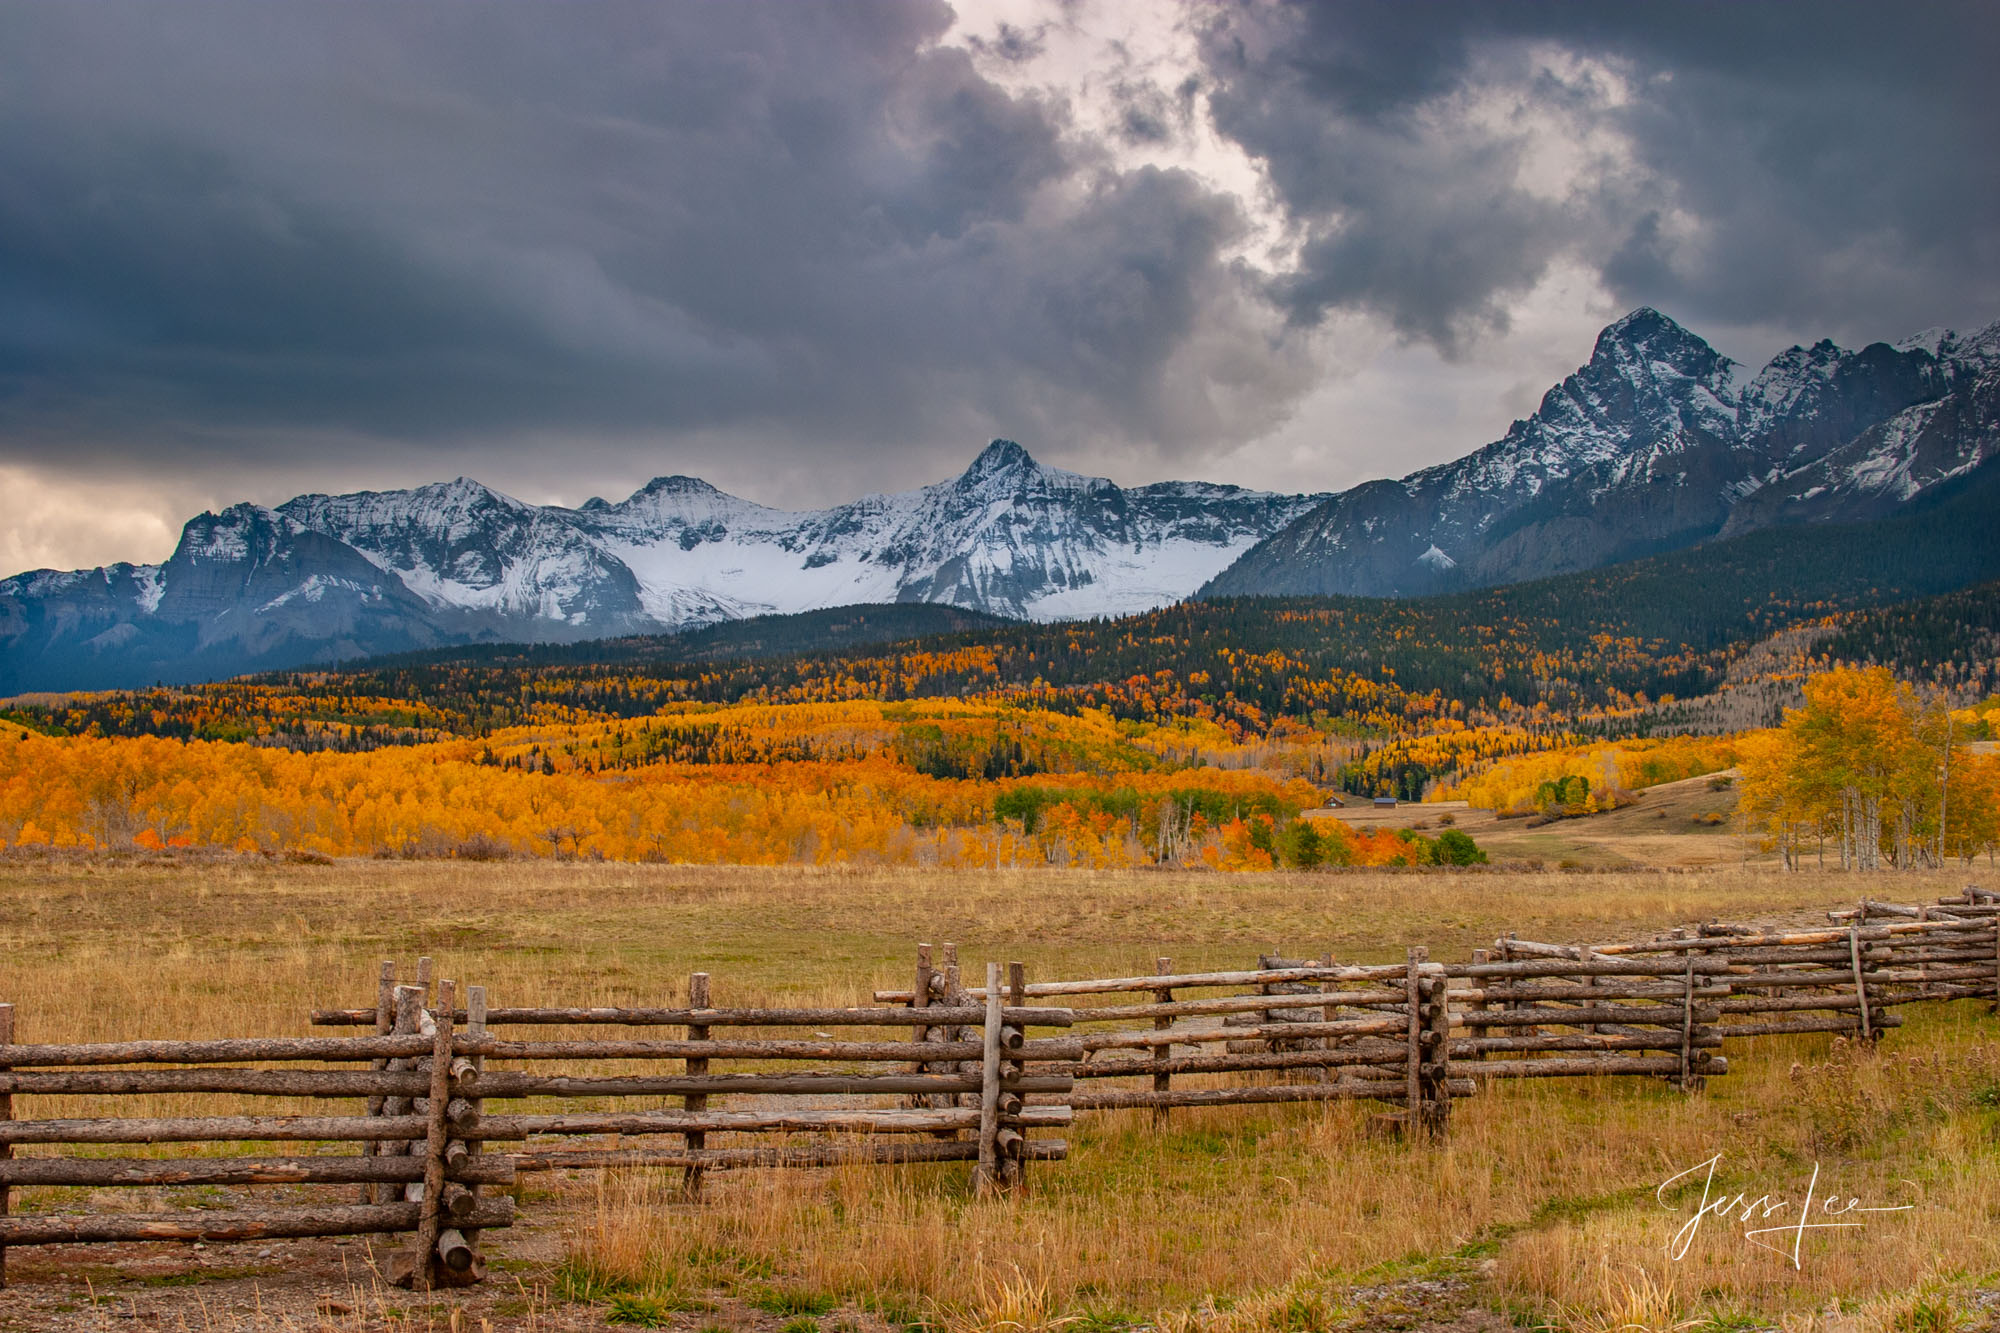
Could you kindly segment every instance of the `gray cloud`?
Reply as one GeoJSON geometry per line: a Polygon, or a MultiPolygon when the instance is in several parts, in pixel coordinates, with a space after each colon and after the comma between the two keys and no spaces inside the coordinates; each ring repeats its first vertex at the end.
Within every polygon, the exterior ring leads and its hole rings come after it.
{"type": "MultiPolygon", "coordinates": [[[[13,450],[62,455],[78,444],[144,459],[164,436],[220,465],[284,454],[306,432],[338,432],[356,449],[506,452],[508,438],[673,438],[704,432],[792,438],[789,461],[867,449],[884,475],[941,443],[956,457],[1008,422],[1058,449],[1110,438],[1187,454],[1243,428],[1201,400],[1234,392],[1245,371],[1232,355],[1210,370],[1188,351],[1218,326],[1254,339],[1272,320],[1222,254],[1242,225],[1236,203],[1175,172],[1118,170],[1066,140],[1063,107],[1006,93],[977,74],[966,51],[937,45],[950,13],[933,0],[839,4],[517,7],[17,6],[0,13],[0,410],[13,450]]],[[[1294,394],[1296,367],[1276,359],[1265,378],[1273,400],[1294,394]]]]}
{"type": "Polygon", "coordinates": [[[1218,126],[1262,159],[1303,244],[1301,267],[1273,287],[1296,320],[1312,322],[1337,309],[1373,309],[1404,334],[1445,346],[1505,326],[1509,305],[1560,257],[1584,264],[1622,304],[1658,303],[1693,324],[1795,327],[1861,335],[1949,320],[1988,321],[2000,308],[2000,175],[1987,168],[2000,122],[2000,89],[1990,75],[2000,51],[2000,11],[1985,3],[1880,4],[1842,0],[1812,4],[1301,5],[1217,10],[1205,40],[1218,126]],[[1615,137],[1623,153],[1585,166],[1579,188],[1555,198],[1521,178],[1523,156],[1545,149],[1550,116],[1574,134],[1615,137]],[[1513,100],[1501,117],[1467,115],[1467,100],[1497,89],[1513,100]],[[1554,78],[1536,59],[1550,50],[1597,63],[1554,78]]]}

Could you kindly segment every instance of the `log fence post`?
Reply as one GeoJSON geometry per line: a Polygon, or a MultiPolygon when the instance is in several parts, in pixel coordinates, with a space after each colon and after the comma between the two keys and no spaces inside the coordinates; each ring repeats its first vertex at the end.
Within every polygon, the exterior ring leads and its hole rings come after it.
{"type": "Polygon", "coordinates": [[[1859,922],[1849,927],[1848,940],[1852,973],[1857,998],[1861,1038],[1866,1041],[1872,1041],[1876,1039],[1862,967],[1859,937],[1859,922]]]}
{"type": "MultiPolygon", "coordinates": [[[[956,942],[947,941],[942,944],[941,958],[944,977],[944,998],[947,1008],[962,1009],[968,1001],[963,988],[956,942]]],[[[947,1025],[944,1030],[947,1042],[959,1042],[967,1039],[968,1029],[960,1025],[947,1025]]],[[[974,1073],[979,1069],[978,1061],[962,1061],[946,1067],[960,1074],[974,1073]]],[[[946,1094],[948,1107],[961,1107],[965,1105],[966,1095],[954,1092],[946,1094]]]]}
{"type": "MultiPolygon", "coordinates": [[[[1489,1029],[1469,1020],[1466,1028],[1467,1036],[1475,1038],[1484,1038],[1489,1035],[1489,1029]]],[[[1481,965],[1487,963],[1491,957],[1491,951],[1484,949],[1474,949],[1471,954],[1471,960],[1474,965],[1481,965]]],[[[1468,1002],[1467,1007],[1472,1014],[1484,1013],[1488,1006],[1487,1001],[1482,998],[1476,1001],[1468,1002]]],[[[1472,1052],[1470,1057],[1473,1061],[1482,1062],[1487,1059],[1487,1052],[1482,1049],[1477,1049],[1472,1052]]],[[[1483,992],[1486,980],[1476,978],[1483,992]]]]}
{"type": "Polygon", "coordinates": [[[978,1155],[974,1183],[976,1194],[992,1194],[999,1186],[997,1150],[1001,1062],[1002,991],[1000,964],[991,961],[987,966],[985,1014],[982,1031],[981,1089],[979,1094],[978,1155]]]}
{"type": "Polygon", "coordinates": [[[1691,1070],[1693,1050],[1696,976],[1694,968],[1695,950],[1689,949],[1686,954],[1683,982],[1684,995],[1681,1039],[1679,1056],[1680,1068],[1678,1086],[1682,1092],[1696,1091],[1698,1084],[1691,1070]]]}
{"type": "MultiPolygon", "coordinates": [[[[1994,959],[1994,1003],[1990,1012],[2000,1016],[2000,914],[1993,918],[1995,940],[1994,959]]],[[[1968,899],[1972,891],[1968,888],[1968,899]]]]}
{"type": "MultiPolygon", "coordinates": [[[[1000,1154],[1000,1178],[1003,1189],[1013,1189],[1023,1184],[1027,1159],[1026,1144],[1022,1135],[1014,1134],[1011,1150],[1000,1154]]],[[[1019,961],[1011,961],[1007,969],[1007,988],[1010,1004],[1019,1010],[1027,1007],[1025,964],[1019,961]]],[[[1026,1075],[1026,1058],[1018,1055],[1008,1061],[1007,1070],[1017,1082],[1026,1075]]],[[[1007,1110],[1007,1100],[1003,1097],[1001,1101],[1002,1111],[1007,1110]]],[[[1025,1100],[1017,1096],[1015,1102],[1025,1100]]]]}
{"type": "Polygon", "coordinates": [[[428,1100],[424,1168],[416,1244],[412,1253],[411,1286],[424,1292],[441,1285],[442,1272],[461,1253],[457,1246],[450,1247],[448,1256],[440,1253],[445,1187],[444,1178],[450,1127],[448,1118],[455,1012],[454,983],[448,978],[438,982],[438,1000],[433,1013],[433,1046],[430,1061],[430,1086],[428,1100]]]}
{"type": "MultiPolygon", "coordinates": [[[[911,1006],[915,1009],[926,1009],[930,1007],[932,978],[935,974],[932,963],[932,946],[928,943],[919,943],[911,1006]]],[[[914,1044],[925,1044],[930,1040],[931,1028],[920,1023],[913,1026],[911,1039],[914,1044]]],[[[913,1072],[920,1075],[930,1073],[927,1062],[920,1060],[914,1063],[913,1072]]],[[[916,1105],[934,1105],[930,1095],[926,1094],[916,1098],[916,1105]]]]}
{"type": "MultiPolygon", "coordinates": [[[[1587,963],[1598,960],[1602,957],[1588,946],[1575,949],[1575,955],[1579,961],[1587,963]]],[[[1587,991],[1597,987],[1598,977],[1587,974],[1581,978],[1583,988],[1587,991]]],[[[1589,1024],[1582,1031],[1594,1035],[1601,1034],[1604,1030],[1602,1026],[1595,1024],[1589,1024]]],[[[1593,1007],[1592,998],[1586,995],[1581,1002],[1584,1008],[1593,1007]]]]}
{"type": "MultiPolygon", "coordinates": [[[[393,1031],[395,1016],[395,960],[382,960],[379,967],[374,1026],[377,1036],[387,1036],[393,1031]]],[[[361,1185],[359,1193],[361,1203],[370,1204],[382,1201],[375,1183],[361,1185]]],[[[366,1112],[369,1116],[382,1116],[386,1098],[372,1095],[367,1101],[366,1112]]],[[[362,1156],[376,1156],[383,1154],[383,1145],[375,1140],[362,1143],[362,1156]]],[[[391,1067],[391,1060],[379,1058],[371,1062],[371,1069],[386,1071],[391,1067]]]]}
{"type": "MultiPolygon", "coordinates": [[[[710,974],[703,972],[691,973],[689,987],[689,1004],[691,1009],[706,1009],[711,1005],[710,974]]],[[[703,1173],[699,1165],[689,1165],[684,1174],[683,1191],[690,1200],[699,1200],[702,1192],[703,1173]]],[[[683,1096],[684,1108],[689,1114],[704,1111],[708,1108],[708,1096],[703,1093],[690,1093],[683,1096]]],[[[704,1131],[689,1131],[684,1136],[684,1144],[690,1156],[706,1148],[706,1136],[704,1131]]],[[[709,1072],[709,1059],[690,1056],[684,1062],[685,1071],[690,1077],[705,1075],[709,1072]]],[[[710,1026],[691,1024],[685,1029],[689,1042],[710,1040],[710,1026]]]]}
{"type": "MultiPolygon", "coordinates": [[[[1318,1081],[1325,1083],[1337,1081],[1345,1071],[1345,1067],[1321,1066],[1318,1081]]],[[[1320,1021],[1326,1023],[1338,1021],[1338,1005],[1323,1005],[1319,1009],[1320,1021]]],[[[1339,987],[1333,980],[1325,980],[1318,985],[1321,994],[1335,993],[1339,987]]],[[[1329,971],[1335,967],[1335,951],[1329,946],[1324,957],[1325,966],[1329,971]]],[[[1339,1045],[1339,1038],[1329,1038],[1322,1041],[1322,1048],[1330,1050],[1339,1045]]]]}
{"type": "MultiPolygon", "coordinates": [[[[420,1033],[425,991],[414,985],[397,984],[393,988],[393,1013],[392,1032],[401,1037],[420,1033]]],[[[399,1116],[410,1113],[414,1099],[401,1096],[390,1096],[383,1099],[382,1115],[399,1116]]],[[[377,1155],[409,1155],[413,1150],[410,1141],[399,1140],[377,1143],[377,1155]]],[[[419,1061],[413,1057],[390,1058],[387,1068],[392,1071],[405,1072],[417,1069],[419,1061]]],[[[408,1190],[388,1186],[383,1190],[391,1199],[408,1197],[408,1190]]]]}
{"type": "MultiPolygon", "coordinates": [[[[1152,1109],[1152,1123],[1156,1129],[1162,1128],[1169,1122],[1171,1109],[1163,1097],[1152,1109]]],[[[1151,1059],[1154,1064],[1163,1066],[1171,1062],[1172,1044],[1154,1044],[1151,1048],[1151,1059]]],[[[1171,1087],[1171,1074],[1161,1070],[1153,1073],[1151,1079],[1152,1089],[1155,1093],[1167,1094],[1171,1087]]],[[[1160,957],[1155,960],[1155,976],[1164,977],[1172,974],[1172,958],[1160,957]]],[[[1174,1026],[1174,1017],[1167,1015],[1153,1018],[1153,1028],[1157,1033],[1169,1030],[1174,1026]]],[[[1171,1003],[1175,997],[1171,986],[1153,990],[1153,998],[1156,1003],[1171,1003]]]]}
{"type": "Polygon", "coordinates": [[[1419,1044],[1427,1050],[1419,1065],[1422,1102],[1419,1118],[1428,1136],[1433,1139],[1442,1139],[1448,1130],[1450,1111],[1450,1036],[1451,1030],[1448,979],[1439,966],[1419,963],[1427,970],[1419,977],[1418,992],[1422,1001],[1422,1033],[1419,1044]]]}
{"type": "Polygon", "coordinates": [[[1405,1082],[1405,1107],[1404,1124],[1413,1130],[1418,1122],[1422,1100],[1422,1005],[1419,969],[1428,952],[1420,947],[1411,947],[1406,953],[1405,997],[1407,1014],[1406,1033],[1407,1044],[1405,1082]]]}
{"type": "MultiPolygon", "coordinates": [[[[944,975],[934,964],[932,946],[928,942],[919,944],[912,996],[912,1008],[927,1009],[932,1007],[934,990],[945,984],[944,975]]],[[[958,1104],[956,1095],[945,1093],[917,1093],[910,1098],[909,1104],[917,1108],[948,1109],[958,1104]]],[[[934,1040],[950,1040],[953,1034],[949,1027],[920,1024],[912,1027],[911,1041],[920,1046],[934,1040]]],[[[919,1059],[913,1063],[913,1072],[921,1076],[939,1071],[940,1066],[919,1059]]],[[[951,1130],[932,1131],[932,1137],[939,1140],[956,1140],[959,1134],[951,1130]]],[[[955,1063],[941,1067],[949,1070],[959,1069],[955,1063]]],[[[937,996],[949,1003],[948,995],[937,996]]]]}
{"type": "MultiPolygon", "coordinates": [[[[0,1072],[4,1072],[10,1067],[6,1058],[5,1047],[14,1043],[14,1010],[13,1003],[0,1003],[0,1072]]],[[[12,1121],[12,1094],[0,1091],[0,1122],[12,1121]]],[[[4,1218],[9,1214],[10,1185],[0,1179],[0,1218],[4,1218]]],[[[7,1284],[6,1273],[6,1246],[0,1243],[0,1290],[4,1290],[7,1284]]],[[[13,1155],[12,1144],[0,1142],[0,1161],[11,1159],[13,1155]]]]}
{"type": "MultiPolygon", "coordinates": [[[[468,1013],[466,1033],[474,1042],[482,1042],[488,1034],[488,995],[485,985],[469,985],[466,990],[466,1005],[468,1013]]],[[[483,1150],[482,1140],[450,1140],[446,1150],[448,1163],[456,1158],[467,1159],[479,1156],[483,1150]]],[[[475,1085],[484,1072],[484,1055],[473,1054],[468,1064],[475,1074],[475,1085]]],[[[468,1101],[470,1111],[475,1123],[483,1111],[483,1099],[475,1096],[468,1101]]],[[[480,1234],[478,1229],[466,1228],[464,1233],[468,1246],[476,1245],[480,1234]]],[[[476,1183],[469,1187],[469,1201],[476,1206],[480,1188],[476,1183]]],[[[475,1252],[474,1263],[479,1265],[479,1257],[475,1252]]],[[[475,1275],[483,1275],[475,1268],[475,1275]]]]}

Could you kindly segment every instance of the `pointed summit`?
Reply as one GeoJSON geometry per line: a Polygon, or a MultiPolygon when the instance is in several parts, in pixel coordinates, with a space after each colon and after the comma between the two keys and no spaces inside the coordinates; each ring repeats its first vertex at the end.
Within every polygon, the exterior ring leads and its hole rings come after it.
{"type": "Polygon", "coordinates": [[[676,496],[717,496],[721,494],[713,485],[699,478],[678,474],[654,477],[628,499],[634,501],[647,497],[663,495],[676,496]]]}
{"type": "Polygon", "coordinates": [[[1620,359],[1635,350],[1646,350],[1653,359],[1675,362],[1691,355],[1712,357],[1716,354],[1705,341],[1653,307],[1640,306],[1602,330],[1596,341],[1592,361],[1620,359]]]}
{"type": "Polygon", "coordinates": [[[963,475],[964,480],[975,481],[1006,473],[1034,470],[1038,466],[1030,454],[1021,445],[1009,440],[995,438],[975,459],[963,475]]]}

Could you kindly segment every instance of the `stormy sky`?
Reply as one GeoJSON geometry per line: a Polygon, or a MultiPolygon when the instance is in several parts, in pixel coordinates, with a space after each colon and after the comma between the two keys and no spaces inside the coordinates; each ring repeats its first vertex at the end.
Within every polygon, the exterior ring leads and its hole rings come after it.
{"type": "Polygon", "coordinates": [[[1825,335],[1850,344],[2000,319],[2000,8],[1990,4],[1216,3],[1162,0],[732,0],[728,3],[146,3],[0,0],[0,571],[164,558],[186,516],[206,506],[471,475],[526,499],[575,503],[683,471],[764,502],[801,507],[948,477],[995,435],[1018,439],[1042,460],[1131,483],[1177,477],[1322,491],[1455,456],[1498,435],[1587,354],[1596,329],[1635,305],[1652,303],[1747,362],[1825,335]]]}

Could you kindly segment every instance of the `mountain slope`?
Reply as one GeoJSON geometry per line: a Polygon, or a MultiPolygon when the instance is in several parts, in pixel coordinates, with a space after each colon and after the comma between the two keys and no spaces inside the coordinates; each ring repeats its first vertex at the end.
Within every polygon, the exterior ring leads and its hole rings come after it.
{"type": "MultiPolygon", "coordinates": [[[[0,710],[0,717],[42,730],[225,738],[267,734],[309,747],[320,724],[341,720],[359,730],[338,743],[387,746],[571,716],[646,718],[668,703],[798,702],[962,696],[1022,700],[1053,709],[1102,708],[1121,720],[1203,719],[1266,736],[1280,717],[1332,731],[1430,729],[1443,717],[1561,725],[1656,727],[1661,717],[1642,703],[1713,693],[1748,652],[1784,627],[1840,614],[1842,655],[1872,656],[1961,689],[1991,681],[1992,580],[2000,579],[2000,462],[1945,486],[1889,519],[1770,529],[1605,568],[1504,587],[1419,599],[1249,597],[1189,602],[1108,621],[988,625],[977,614],[939,607],[858,607],[659,636],[548,646],[471,646],[359,663],[342,672],[284,672],[214,687],[64,698],[0,710]],[[1972,591],[1927,602],[1908,600],[1963,587],[1972,591]],[[1589,717],[1605,707],[1627,710],[1616,720],[1589,717]],[[823,647],[822,636],[846,636],[841,648],[823,647]]],[[[1395,762],[1407,790],[1434,774],[1406,755],[1395,762]]]]}
{"type": "Polygon", "coordinates": [[[167,563],[64,573],[40,571],[0,581],[0,693],[175,681],[460,643],[570,640],[645,633],[862,603],[940,603],[1015,619],[1121,614],[1177,601],[1319,499],[1181,481],[1131,488],[1040,465],[1015,443],[994,441],[960,477],[900,495],[876,495],[830,509],[791,514],[729,496],[694,478],[661,477],[617,505],[595,499],[576,509],[525,504],[465,478],[403,491],[300,496],[272,510],[247,505],[192,520],[167,563]]]}
{"type": "Polygon", "coordinates": [[[1883,519],[1774,528],[1588,571],[1511,585],[1415,599],[1250,597],[1196,601],[1093,623],[1013,623],[793,650],[776,658],[763,650],[768,638],[809,645],[821,627],[774,618],[753,635],[747,622],[665,638],[645,637],[533,649],[450,649],[353,665],[350,687],[358,693],[435,698],[455,669],[492,670],[498,697],[520,697],[520,672],[594,678],[702,665],[699,681],[682,677],[679,696],[724,703],[759,694],[784,698],[804,682],[862,678],[855,648],[864,648],[885,681],[925,678],[917,693],[991,687],[1120,685],[1137,678],[1161,693],[1201,678],[1270,712],[1309,716],[1322,706],[1312,683],[1336,667],[1406,691],[1491,709],[1505,696],[1521,704],[1602,703],[1610,690],[1691,695],[1714,687],[1730,652],[1794,623],[1930,598],[2000,579],[2000,460],[1883,519]],[[945,667],[912,668],[905,659],[948,660],[967,647],[987,650],[992,666],[962,680],[945,667]]]}
{"type": "Polygon", "coordinates": [[[1754,376],[1660,313],[1643,307],[1602,331],[1588,363],[1548,392],[1534,416],[1514,423],[1504,438],[1453,462],[1339,494],[1263,542],[1203,588],[1202,596],[1257,594],[1410,595],[1500,584],[1595,566],[1783,523],[1879,517],[2000,453],[2000,324],[1968,339],[1941,333],[1849,352],[1829,342],[1783,352],[1754,376]]]}

